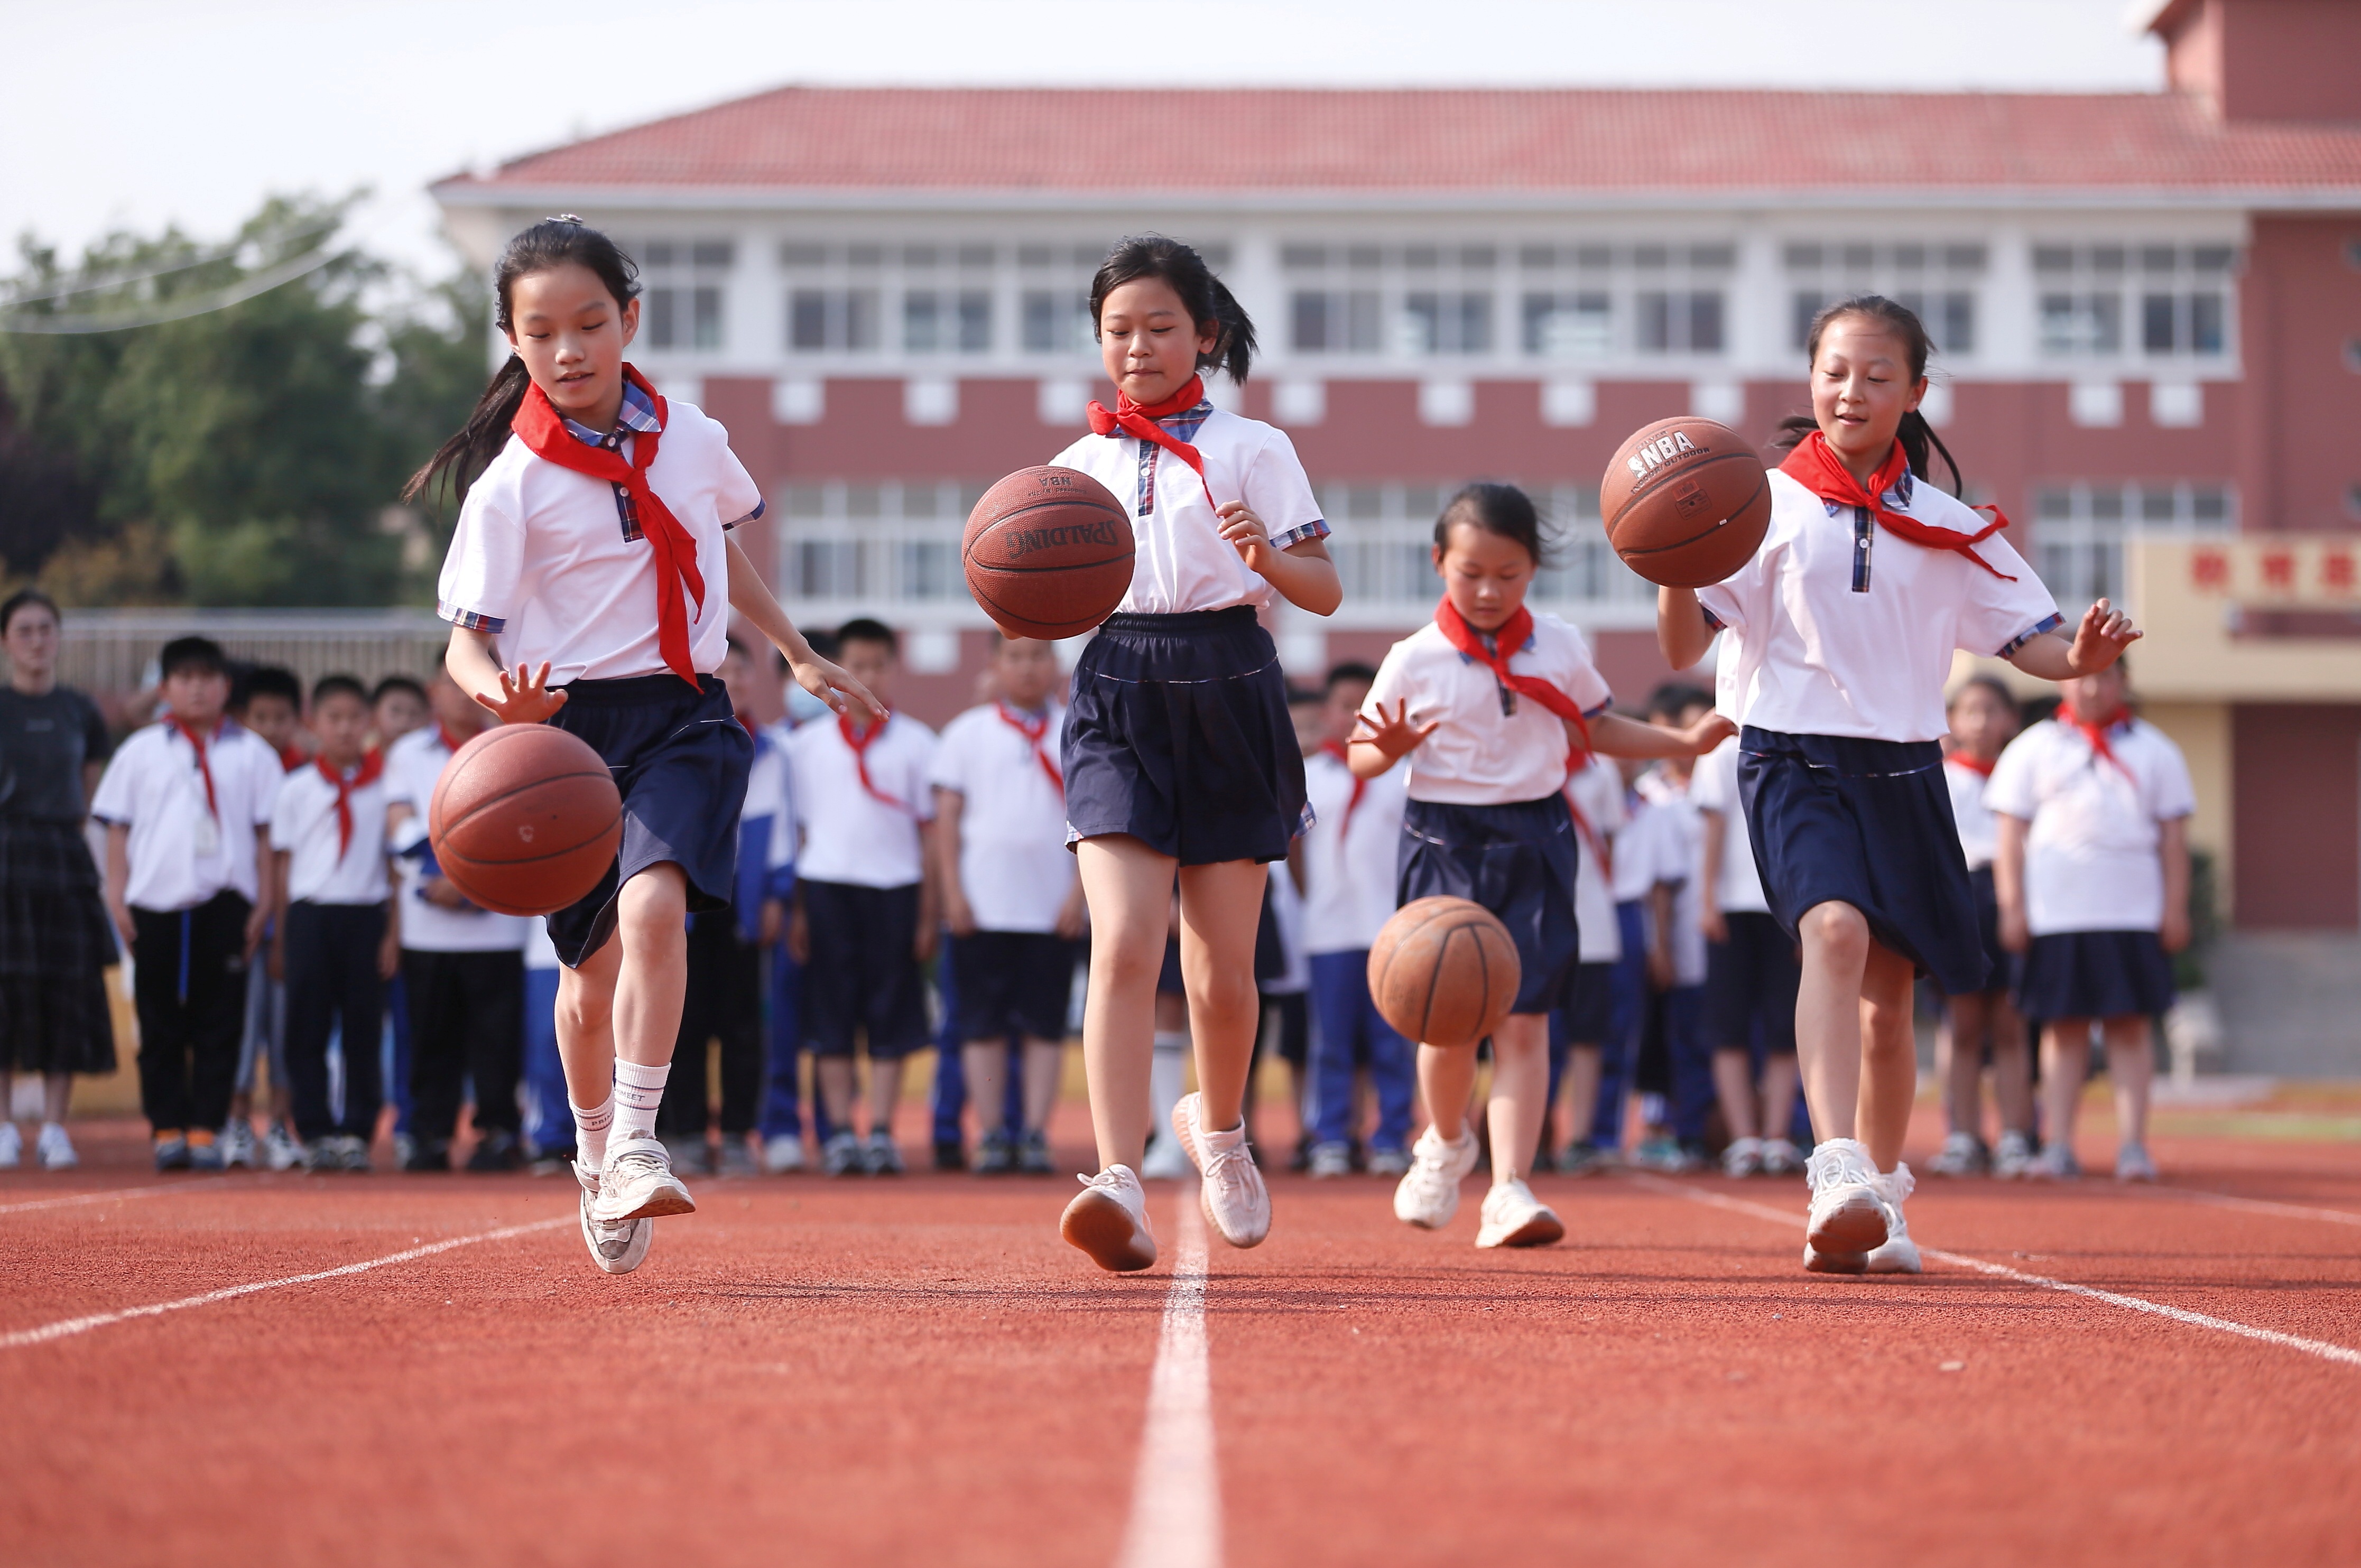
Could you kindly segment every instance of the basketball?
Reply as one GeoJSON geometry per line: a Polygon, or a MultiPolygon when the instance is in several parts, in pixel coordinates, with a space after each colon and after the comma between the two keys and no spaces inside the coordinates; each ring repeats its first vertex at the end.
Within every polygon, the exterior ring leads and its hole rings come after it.
{"type": "Polygon", "coordinates": [[[1369,952],[1367,977],[1371,995],[1381,1015],[1408,1039],[1439,1047],[1471,1048],[1493,1033],[1508,1016],[1521,985],[1521,963],[1509,931],[1493,914],[1467,899],[1434,895],[1403,905],[1382,927],[1369,952]]]}
{"type": "Polygon", "coordinates": [[[541,916],[564,908],[590,894],[615,858],[621,836],[620,796],[606,764],[591,747],[573,734],[544,724],[499,725],[469,740],[450,759],[434,789],[428,815],[430,838],[442,874],[473,903],[496,913],[541,916]]]}
{"type": "Polygon", "coordinates": [[[1601,485],[1601,511],[1609,543],[1628,566],[1652,582],[1664,587],[1695,587],[1723,581],[1752,556],[1767,531],[1772,503],[1766,468],[1756,450],[1734,431],[1707,419],[1682,417],[1657,422],[1635,433],[1616,454],[1601,485]]]}
{"type": "Polygon", "coordinates": [[[1007,636],[1049,640],[1079,635],[1097,628],[1115,609],[1131,586],[1136,542],[1130,516],[1114,495],[1090,476],[1070,468],[1043,466],[1021,469],[994,484],[974,506],[965,530],[962,549],[966,578],[972,596],[1007,636]]]}

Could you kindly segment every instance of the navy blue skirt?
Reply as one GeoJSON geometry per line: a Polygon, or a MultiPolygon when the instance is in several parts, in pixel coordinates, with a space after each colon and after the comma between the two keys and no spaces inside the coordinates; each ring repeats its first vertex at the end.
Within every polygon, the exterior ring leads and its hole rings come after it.
{"type": "Polygon", "coordinates": [[[1797,938],[1802,915],[1821,903],[1840,902],[1860,910],[1878,943],[1909,959],[1951,996],[1981,992],[1988,985],[1988,967],[1972,891],[1950,806],[1939,744],[1773,732],[1749,726],[1741,729],[1739,782],[1756,863],[1773,915],[1790,938],[1797,938]]]}
{"type": "Polygon", "coordinates": [[[1999,931],[1999,911],[1993,872],[1989,865],[1971,870],[1970,876],[1976,905],[1980,939],[1984,949],[1989,966],[1984,992],[2013,992],[2019,979],[2023,960],[2020,955],[2010,953],[2001,944],[1999,931]]]}
{"type": "Polygon", "coordinates": [[[2066,932],[2032,938],[2016,986],[2017,1007],[2027,1017],[2046,1022],[2155,1015],[2167,1012],[2176,997],[2172,966],[2155,930],[2066,932]]]}
{"type": "Polygon", "coordinates": [[[1160,617],[1121,613],[1109,619],[1085,648],[1075,671],[1062,750],[1069,840],[1125,834],[1186,865],[1282,861],[1293,838],[1308,827],[1302,760],[1287,707],[1285,683],[1273,643],[1248,607],[1160,617]]]}
{"type": "Polygon", "coordinates": [[[548,917],[549,933],[562,962],[575,968],[606,943],[616,927],[616,900],[622,883],[640,872],[666,861],[679,864],[687,878],[689,912],[730,908],[734,889],[739,823],[753,756],[753,740],[738,721],[724,682],[707,674],[694,690],[676,675],[669,674],[612,680],[580,680],[565,686],[568,699],[549,722],[588,742],[609,765],[622,798],[623,831],[617,859],[588,896],[548,917]]]}
{"type": "Polygon", "coordinates": [[[1414,800],[1408,802],[1398,857],[1398,905],[1441,894],[1469,899],[1491,912],[1506,925],[1521,959],[1521,984],[1511,1012],[1542,1014],[1569,1004],[1579,963],[1579,942],[1574,898],[1579,848],[1565,798],[1554,795],[1538,800],[1495,806],[1467,806],[1414,800]]]}

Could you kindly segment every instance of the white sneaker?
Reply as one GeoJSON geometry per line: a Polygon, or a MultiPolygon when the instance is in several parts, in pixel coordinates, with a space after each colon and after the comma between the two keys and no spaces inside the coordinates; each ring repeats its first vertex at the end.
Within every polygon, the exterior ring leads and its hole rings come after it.
{"type": "Polygon", "coordinates": [[[1192,1091],[1175,1105],[1172,1119],[1174,1133],[1201,1176],[1200,1204],[1207,1222],[1232,1247],[1249,1248],[1260,1244],[1268,1234],[1271,1220],[1268,1192],[1244,1135],[1243,1125],[1233,1134],[1216,1135],[1202,1125],[1202,1096],[1192,1091]],[[1214,1147],[1217,1137],[1226,1147],[1214,1147]]]}
{"type": "Polygon", "coordinates": [[[277,1123],[271,1126],[263,1141],[262,1151],[264,1163],[269,1170],[280,1172],[301,1168],[307,1163],[307,1150],[284,1123],[277,1123]]]}
{"type": "Polygon", "coordinates": [[[763,1152],[763,1169],[770,1174],[779,1175],[801,1172],[805,1168],[805,1152],[801,1136],[795,1135],[782,1135],[767,1139],[764,1143],[763,1152]]]}
{"type": "Polygon", "coordinates": [[[2143,1145],[2125,1145],[2119,1150],[2115,1168],[2117,1181],[2155,1183],[2159,1178],[2158,1169],[2143,1145]]]}
{"type": "Polygon", "coordinates": [[[1879,1176],[1876,1185],[1885,1220],[1885,1240],[1867,1253],[1864,1263],[1865,1272],[1875,1274],[1917,1274],[1923,1271],[1918,1249],[1909,1235],[1902,1206],[1915,1189],[1915,1178],[1906,1163],[1898,1162],[1894,1171],[1879,1176]]]}
{"type": "Polygon", "coordinates": [[[1367,1174],[1374,1177],[1399,1177],[1411,1169],[1411,1160],[1408,1152],[1399,1146],[1380,1146],[1370,1149],[1367,1157],[1366,1167],[1367,1174]]]}
{"type": "Polygon", "coordinates": [[[0,1121],[0,1170],[14,1170],[21,1166],[23,1147],[21,1133],[13,1121],[0,1121]]]}
{"type": "Polygon", "coordinates": [[[1352,1172],[1349,1145],[1340,1142],[1323,1142],[1313,1145],[1309,1157],[1308,1174],[1314,1179],[1333,1179],[1349,1176],[1352,1172]]]}
{"type": "Polygon", "coordinates": [[[1137,1271],[1151,1266],[1157,1259],[1157,1247],[1148,1224],[1145,1192],[1135,1171],[1120,1163],[1094,1176],[1078,1177],[1084,1190],[1067,1205],[1060,1224],[1061,1239],[1090,1255],[1103,1269],[1118,1272],[1137,1271]]]}
{"type": "Polygon", "coordinates": [[[1741,1137],[1732,1141],[1724,1151],[1721,1159],[1722,1173],[1727,1177],[1736,1179],[1751,1178],[1760,1173],[1763,1168],[1763,1143],[1758,1137],[1741,1137]]]}
{"type": "Polygon", "coordinates": [[[1144,1179],[1179,1179],[1195,1174],[1187,1154],[1175,1136],[1158,1136],[1151,1140],[1137,1172],[1137,1178],[1144,1179]]]}
{"type": "Polygon", "coordinates": [[[600,1190],[593,1209],[596,1220],[605,1224],[695,1212],[696,1203],[684,1184],[672,1173],[663,1143],[652,1135],[641,1134],[611,1141],[600,1177],[600,1190]]]}
{"type": "Polygon", "coordinates": [[[2026,1176],[2035,1157],[2030,1141],[2025,1133],[2004,1130],[1995,1146],[1992,1156],[1991,1173],[1996,1179],[2016,1179],[2026,1176]]]}
{"type": "Polygon", "coordinates": [[[1830,1139],[1816,1146],[1807,1161],[1806,1179],[1813,1196],[1807,1222],[1806,1267],[1823,1272],[1859,1272],[1869,1251],[1885,1242],[1886,1222],[1878,1185],[1879,1174],[1865,1146],[1853,1139],[1830,1139]]]}
{"type": "Polygon", "coordinates": [[[2026,1178],[2036,1180],[2070,1180],[2079,1179],[2082,1173],[2079,1161],[2069,1146],[2061,1142],[2052,1142],[2028,1161],[2024,1171],[2026,1178]]]}
{"type": "Polygon", "coordinates": [[[1954,1131],[1948,1135],[1940,1150],[1928,1164],[1930,1174],[1949,1178],[1965,1178],[1982,1174],[1986,1168],[1985,1152],[1980,1139],[1974,1134],[1964,1131],[1954,1131]]]}
{"type": "Polygon", "coordinates": [[[582,1236],[595,1264],[605,1272],[616,1274],[631,1272],[643,1261],[652,1241],[653,1223],[647,1219],[631,1219],[613,1223],[601,1223],[594,1213],[601,1185],[601,1174],[577,1161],[573,1168],[580,1186],[580,1223],[582,1236]]]}
{"type": "Polygon", "coordinates": [[[1478,1155],[1478,1143],[1472,1127],[1466,1127],[1456,1142],[1444,1142],[1431,1124],[1411,1147],[1411,1167],[1402,1177],[1394,1193],[1394,1211],[1399,1220],[1422,1228],[1438,1229],[1451,1221],[1459,1203],[1461,1181],[1473,1170],[1478,1155]]]}
{"type": "Polygon", "coordinates": [[[219,1143],[222,1163],[225,1169],[239,1167],[252,1169],[259,1167],[258,1151],[251,1123],[244,1117],[233,1117],[224,1129],[219,1143]]]}
{"type": "Polygon", "coordinates": [[[43,1123],[37,1137],[36,1157],[41,1169],[48,1171],[62,1171],[76,1168],[79,1164],[78,1154],[64,1126],[57,1123],[43,1123]]]}
{"type": "Polygon", "coordinates": [[[1513,1179],[1492,1185],[1480,1208],[1481,1225],[1475,1244],[1478,1248],[1541,1246],[1562,1240],[1565,1229],[1555,1212],[1536,1200],[1522,1179],[1513,1179]]]}
{"type": "Polygon", "coordinates": [[[1806,1166],[1806,1157],[1794,1142],[1784,1137],[1775,1137],[1763,1140],[1762,1157],[1762,1173],[1767,1176],[1789,1176],[1803,1170],[1806,1166]]]}

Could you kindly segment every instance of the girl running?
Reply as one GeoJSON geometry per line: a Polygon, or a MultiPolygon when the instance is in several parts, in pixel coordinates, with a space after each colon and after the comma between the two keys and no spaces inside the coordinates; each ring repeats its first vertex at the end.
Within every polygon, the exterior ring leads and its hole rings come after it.
{"type": "Polygon", "coordinates": [[[634,266],[609,237],[569,215],[541,222],[512,238],[496,267],[496,323],[514,348],[465,424],[409,483],[413,497],[448,476],[463,505],[438,587],[438,611],[453,624],[445,672],[504,723],[553,722],[587,740],[609,762],[623,797],[624,828],[618,861],[588,896],[547,919],[562,964],[556,1024],[577,1135],[582,1235],[597,1266],[625,1273],[644,1258],[653,1218],[695,1211],[653,1130],[680,1021],[686,981],[686,914],[728,907],[734,880],[737,826],[753,751],[717,672],[733,609],[774,641],[802,686],[842,714],[851,702],[879,711],[861,685],[810,651],[727,530],[763,515],[763,502],[718,424],[692,406],[666,400],[622,357],[641,320],[634,266]]]}
{"type": "MultiPolygon", "coordinates": [[[[1606,712],[1612,699],[1579,631],[1554,615],[1532,613],[1523,602],[1546,554],[1537,513],[1527,495],[1510,484],[1473,483],[1457,493],[1436,523],[1431,556],[1445,590],[1432,622],[1389,650],[1347,757],[1354,775],[1372,779],[1410,756],[1407,807],[1398,855],[1398,902],[1444,894],[1474,900],[1503,919],[1519,950],[1521,983],[1510,1017],[1495,1036],[1488,1113],[1494,1182],[1483,1204],[1478,1247],[1540,1245],[1560,1239],[1565,1227],[1526,1186],[1547,1117],[1549,1014],[1568,1004],[1581,951],[1576,905],[1579,851],[1576,823],[1563,791],[1587,751],[1629,757],[1697,756],[1709,751],[1735,728],[1711,712],[1683,729],[1659,728],[1606,712]]],[[[1479,1140],[1467,1123],[1477,1052],[1419,1045],[1418,1080],[1432,1119],[1394,1195],[1396,1216],[1417,1227],[1439,1229],[1456,1212],[1461,1181],[1474,1168],[1479,1140]]]]}
{"type": "Polygon", "coordinates": [[[1342,588],[1323,541],[1329,532],[1288,438],[1277,429],[1215,408],[1205,397],[1201,371],[1216,367],[1243,383],[1256,345],[1251,322],[1191,247],[1154,236],[1120,241],[1093,278],[1089,304],[1117,406],[1091,405],[1092,432],[1051,461],[1090,474],[1134,507],[1137,553],[1134,581],[1120,608],[1086,647],[1076,671],[1062,752],[1068,828],[1093,927],[1083,1047],[1100,1166],[1062,1215],[1061,1234],[1107,1270],[1141,1270],[1157,1257],[1137,1169],[1147,1139],[1156,995],[1178,875],[1182,971],[1200,1088],[1174,1107],[1173,1130],[1201,1175],[1201,1204],[1210,1224],[1233,1246],[1257,1245],[1269,1229],[1268,1196],[1246,1142],[1242,1112],[1259,1017],[1253,956],[1267,874],[1304,825],[1304,773],[1273,642],[1256,617],[1274,594],[1322,616],[1338,607],[1342,588]]]}
{"type": "Polygon", "coordinates": [[[2003,657],[2031,675],[2059,681],[2109,667],[2139,632],[2103,599],[2090,609],[2070,641],[2050,596],[1991,522],[1925,480],[1931,450],[1958,470],[1921,414],[1930,343],[1916,314],[1886,298],[1864,294],[1823,309],[1807,334],[1814,425],[1770,478],[1773,508],[1766,539],[1750,564],[1719,586],[1659,589],[1659,641],[1676,668],[1696,663],[1723,629],[1719,686],[1742,725],[1740,784],[1751,839],[1773,914],[1804,949],[1796,1032],[1807,1103],[1818,1142],[1806,1166],[1812,1193],[1803,1264],[1820,1272],[1917,1272],[1920,1264],[1902,1212],[1913,1180],[1899,1157],[1916,1085],[1911,984],[1923,969],[1950,995],[1982,991],[1989,981],[1973,895],[1942,775],[1943,689],[1954,648],[2003,657]]]}

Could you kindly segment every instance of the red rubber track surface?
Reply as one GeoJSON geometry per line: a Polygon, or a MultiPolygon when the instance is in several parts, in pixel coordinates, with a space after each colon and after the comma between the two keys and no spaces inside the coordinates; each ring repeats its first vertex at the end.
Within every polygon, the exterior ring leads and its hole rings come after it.
{"type": "MultiPolygon", "coordinates": [[[[128,1135],[88,1135],[76,1176],[0,1176],[0,1333],[354,1263],[536,1220],[561,1226],[0,1351],[0,1561],[34,1564],[1113,1563],[1127,1517],[1169,1273],[1105,1277],[1056,1239],[1066,1180],[701,1180],[697,1215],[662,1223],[647,1266],[618,1279],[589,1267],[564,1179],[243,1175],[159,1181],[128,1135]],[[99,1191],[122,1195],[44,1209],[6,1207],[99,1191]]],[[[1430,1235],[1393,1221],[1386,1182],[1279,1178],[1271,1241],[1248,1254],[1213,1245],[1204,1305],[1222,1501],[1221,1560],[1242,1568],[1339,1563],[1824,1563],[1832,1552],[1912,1563],[2339,1563],[2361,1548],[2361,1367],[1932,1261],[1920,1279],[1836,1279],[1799,1271],[1801,1183],[1536,1179],[1569,1223],[1565,1245],[1517,1254],[1474,1250],[1476,1181],[1451,1228],[1430,1235]],[[1782,1223],[1695,1200],[1699,1192],[1790,1214],[1782,1223]]],[[[1910,1212],[1921,1245],[2334,1345],[2361,1350],[2361,1223],[2191,1200],[2194,1189],[2361,1218],[2361,1146],[2158,1139],[2164,1190],[1923,1182],[1910,1212]]],[[[1156,1183],[1153,1218],[1170,1255],[1179,1190],[1156,1183]]]]}

